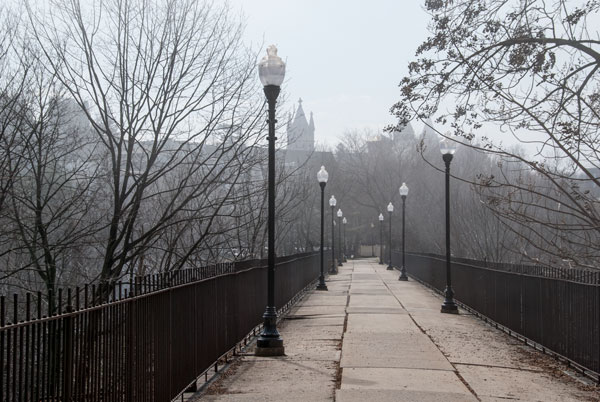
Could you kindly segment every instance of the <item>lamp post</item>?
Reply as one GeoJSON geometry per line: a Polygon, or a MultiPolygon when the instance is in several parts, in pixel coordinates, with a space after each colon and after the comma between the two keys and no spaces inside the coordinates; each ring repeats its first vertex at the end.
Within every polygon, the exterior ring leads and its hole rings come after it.
{"type": "Polygon", "coordinates": [[[346,228],[347,220],[345,216],[342,221],[343,225],[343,261],[346,262],[347,262],[347,253],[346,234],[346,228]]]}
{"type": "Polygon", "coordinates": [[[342,262],[343,258],[343,256],[341,244],[341,235],[342,221],[343,213],[341,209],[338,209],[337,213],[338,221],[338,266],[343,266],[342,262]]]}
{"type": "Polygon", "coordinates": [[[324,228],[324,192],[325,188],[328,178],[328,174],[323,165],[320,170],[317,174],[317,178],[321,189],[321,217],[320,240],[320,270],[319,283],[316,288],[318,290],[328,290],[324,278],[324,228]]]}
{"type": "Polygon", "coordinates": [[[374,230],[375,226],[374,223],[371,223],[371,234],[372,252],[372,257],[376,256],[375,255],[374,250],[374,245],[375,239],[374,230]]]}
{"type": "Polygon", "coordinates": [[[401,274],[399,278],[400,281],[407,281],[408,279],[406,274],[405,261],[405,204],[406,198],[408,194],[409,189],[404,182],[399,190],[402,200],[402,259],[401,274]]]}
{"type": "Polygon", "coordinates": [[[383,264],[383,223],[384,217],[382,213],[381,212],[378,218],[380,223],[380,249],[379,258],[380,256],[379,264],[383,264]]]}
{"type": "Polygon", "coordinates": [[[389,263],[387,269],[388,270],[393,270],[392,261],[392,247],[391,243],[392,233],[392,215],[394,208],[392,203],[390,202],[387,207],[387,209],[389,213],[389,237],[388,241],[389,251],[389,263]]]}
{"type": "Polygon", "coordinates": [[[263,331],[257,341],[256,355],[263,356],[279,356],[284,354],[283,341],[276,327],[277,319],[277,310],[275,306],[274,288],[275,276],[275,139],[275,126],[276,122],[275,115],[275,106],[285,74],[285,64],[277,54],[277,48],[273,44],[267,48],[267,55],[258,64],[259,77],[263,85],[268,104],[268,266],[267,307],[263,315],[264,321],[263,331]]]}
{"type": "Polygon", "coordinates": [[[450,232],[450,203],[449,199],[450,195],[449,187],[450,181],[450,164],[456,149],[456,143],[446,138],[445,138],[440,141],[440,148],[445,166],[445,214],[446,220],[445,224],[446,236],[446,280],[445,299],[441,307],[441,313],[447,313],[458,314],[458,308],[453,299],[454,293],[451,284],[451,269],[450,232]]]}
{"type": "Polygon", "coordinates": [[[332,260],[329,272],[331,274],[337,274],[337,265],[335,259],[335,254],[334,227],[334,209],[336,205],[336,200],[333,194],[329,200],[329,204],[331,208],[331,245],[332,250],[331,257],[332,255],[332,260]]]}

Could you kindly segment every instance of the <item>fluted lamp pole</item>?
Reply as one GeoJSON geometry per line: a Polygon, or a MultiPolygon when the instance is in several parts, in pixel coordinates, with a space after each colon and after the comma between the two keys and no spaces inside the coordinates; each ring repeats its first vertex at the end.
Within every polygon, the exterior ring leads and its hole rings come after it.
{"type": "Polygon", "coordinates": [[[277,48],[272,45],[267,48],[267,55],[258,64],[259,77],[263,85],[268,105],[268,258],[267,281],[267,307],[263,315],[264,323],[262,332],[257,341],[256,355],[263,356],[277,356],[284,355],[283,341],[277,329],[277,312],[274,293],[275,289],[275,139],[275,126],[276,122],[275,115],[276,100],[280,92],[280,88],[285,76],[285,64],[277,54],[277,48]]]}
{"type": "Polygon", "coordinates": [[[450,237],[450,193],[449,189],[450,183],[450,164],[456,151],[456,143],[447,138],[443,138],[440,142],[440,148],[445,166],[445,214],[446,220],[445,224],[446,236],[446,280],[445,299],[441,307],[441,313],[447,313],[458,314],[458,308],[454,300],[454,292],[452,288],[451,277],[451,260],[450,237]]]}
{"type": "Polygon", "coordinates": [[[392,261],[392,215],[394,208],[393,204],[390,202],[387,207],[387,208],[389,215],[389,224],[388,253],[389,261],[388,265],[387,270],[393,270],[392,261]]]}
{"type": "Polygon", "coordinates": [[[335,257],[335,252],[334,229],[334,209],[337,203],[333,194],[329,200],[329,204],[331,208],[331,247],[332,251],[331,256],[332,260],[329,272],[331,274],[337,274],[337,265],[335,257]]]}
{"type": "Polygon", "coordinates": [[[383,223],[384,217],[382,213],[381,212],[378,218],[380,223],[380,243],[379,264],[383,264],[383,223]]]}
{"type": "Polygon", "coordinates": [[[343,213],[341,209],[338,209],[337,213],[338,221],[338,266],[343,266],[342,262],[343,260],[342,248],[341,243],[341,237],[342,221],[343,213]]]}
{"type": "Polygon", "coordinates": [[[399,190],[402,200],[402,259],[401,274],[399,278],[400,281],[407,281],[408,279],[406,274],[405,261],[405,203],[407,195],[408,195],[409,189],[406,185],[406,183],[402,183],[402,185],[399,190]]]}
{"type": "Polygon", "coordinates": [[[346,230],[347,220],[345,216],[342,221],[343,225],[343,261],[346,262],[347,262],[347,251],[346,234],[346,230]]]}
{"type": "Polygon", "coordinates": [[[321,201],[320,208],[321,216],[320,239],[320,270],[319,283],[316,288],[318,290],[328,290],[325,282],[324,273],[324,207],[324,192],[326,184],[328,180],[328,174],[323,165],[317,174],[317,179],[319,183],[321,190],[321,201]]]}

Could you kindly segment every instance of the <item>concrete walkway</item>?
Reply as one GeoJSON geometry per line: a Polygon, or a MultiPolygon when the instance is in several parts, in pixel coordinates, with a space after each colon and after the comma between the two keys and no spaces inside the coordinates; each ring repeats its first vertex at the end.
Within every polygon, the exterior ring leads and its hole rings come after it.
{"type": "Polygon", "coordinates": [[[462,310],[460,315],[440,314],[442,298],[415,281],[399,282],[397,271],[388,271],[371,259],[349,262],[340,269],[340,274],[329,278],[327,292],[314,291],[294,308],[280,327],[286,350],[286,357],[263,358],[252,356],[252,350],[232,366],[200,399],[212,401],[394,401],[599,401],[600,394],[594,386],[586,386],[550,358],[527,347],[462,310]]]}

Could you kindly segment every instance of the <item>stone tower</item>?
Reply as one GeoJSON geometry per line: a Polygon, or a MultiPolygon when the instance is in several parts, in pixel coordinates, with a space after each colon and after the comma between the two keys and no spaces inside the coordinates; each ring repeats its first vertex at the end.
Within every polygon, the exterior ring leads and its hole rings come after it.
{"type": "Polygon", "coordinates": [[[307,120],[302,105],[302,99],[299,99],[298,103],[298,107],[295,113],[290,120],[287,127],[287,150],[293,150],[310,152],[314,152],[314,132],[315,130],[313,116],[311,111],[309,122],[307,120]]]}

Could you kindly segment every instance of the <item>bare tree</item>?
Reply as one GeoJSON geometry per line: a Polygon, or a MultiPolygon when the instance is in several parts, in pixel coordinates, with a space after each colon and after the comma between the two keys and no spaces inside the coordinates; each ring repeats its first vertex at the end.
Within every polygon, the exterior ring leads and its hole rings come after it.
{"type": "Polygon", "coordinates": [[[571,1],[471,0],[449,1],[426,1],[425,6],[431,17],[431,35],[417,50],[418,59],[409,64],[409,75],[401,82],[402,98],[392,109],[403,124],[410,119],[436,116],[438,122],[451,124],[454,134],[470,140],[477,136],[483,141],[477,148],[494,154],[500,170],[493,174],[488,170],[479,177],[482,200],[518,235],[541,255],[553,255],[559,260],[568,259],[582,265],[596,265],[599,260],[599,217],[598,202],[600,168],[598,134],[598,70],[600,66],[600,42],[588,19],[600,9],[598,1],[571,1]],[[480,132],[499,126],[505,135],[510,135],[522,142],[537,145],[538,154],[528,157],[496,143],[486,136],[478,136],[480,132]]]}
{"type": "Polygon", "coordinates": [[[245,171],[252,147],[259,140],[257,120],[264,105],[255,83],[255,55],[241,44],[241,27],[230,18],[227,8],[193,0],[178,1],[110,0],[82,7],[79,1],[53,0],[47,8],[29,9],[35,37],[45,50],[45,62],[85,114],[106,154],[106,179],[107,197],[98,203],[105,215],[105,229],[98,235],[102,262],[99,274],[101,281],[111,281],[130,271],[150,249],[162,250],[179,235],[175,261],[167,263],[168,270],[181,268],[196,255],[211,232],[214,222],[232,201],[230,195],[245,171]],[[171,228],[171,240],[165,240],[171,228]],[[184,227],[183,235],[176,233],[184,227]]]}

